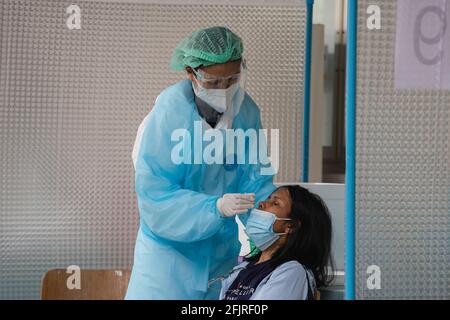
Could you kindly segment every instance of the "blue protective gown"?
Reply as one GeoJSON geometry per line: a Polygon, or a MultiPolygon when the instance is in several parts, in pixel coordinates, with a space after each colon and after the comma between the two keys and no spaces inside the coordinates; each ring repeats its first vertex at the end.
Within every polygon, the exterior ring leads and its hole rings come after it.
{"type": "MultiPolygon", "coordinates": [[[[274,191],[273,176],[260,174],[261,164],[205,164],[175,164],[171,158],[172,149],[180,142],[170,140],[175,129],[185,128],[191,135],[192,148],[194,141],[194,121],[202,121],[196,109],[191,81],[184,80],[164,90],[158,97],[152,110],[143,123],[143,128],[135,165],[135,185],[140,215],[140,225],[135,246],[134,263],[127,293],[125,299],[218,299],[220,291],[220,282],[208,288],[208,280],[227,273],[236,265],[240,247],[237,224],[234,218],[223,218],[216,207],[216,200],[226,193],[256,193],[255,204],[265,199],[274,191]]],[[[260,111],[253,100],[246,93],[240,110],[233,121],[232,128],[261,129],[260,111]]],[[[245,225],[246,214],[239,216],[245,225]]],[[[209,144],[203,142],[202,151],[209,144]]],[[[246,143],[246,153],[249,147],[246,143]]]]}

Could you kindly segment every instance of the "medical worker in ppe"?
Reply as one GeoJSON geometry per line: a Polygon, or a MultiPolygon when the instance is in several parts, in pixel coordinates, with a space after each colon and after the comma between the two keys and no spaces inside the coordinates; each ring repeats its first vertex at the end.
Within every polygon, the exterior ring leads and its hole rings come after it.
{"type": "MultiPolygon", "coordinates": [[[[215,129],[221,132],[225,129],[261,129],[260,109],[245,91],[245,66],[242,41],[238,36],[225,27],[213,27],[196,31],[180,43],[173,52],[171,67],[177,70],[185,70],[188,74],[186,79],[163,90],[157,98],[152,110],[144,120],[139,128],[133,152],[133,160],[135,168],[135,185],[140,215],[140,225],[135,246],[134,265],[125,299],[219,299],[220,283],[208,286],[209,280],[230,271],[236,264],[240,248],[236,215],[245,223],[249,210],[275,190],[272,174],[261,174],[262,163],[238,162],[234,153],[224,148],[216,155],[224,161],[209,163],[195,157],[201,156],[212,141],[204,141],[195,134],[195,126],[199,124],[204,131],[215,129]],[[183,151],[183,163],[174,159],[174,152],[180,144],[180,132],[186,147],[183,151]]],[[[248,154],[250,146],[246,143],[244,152],[248,154]]]]}

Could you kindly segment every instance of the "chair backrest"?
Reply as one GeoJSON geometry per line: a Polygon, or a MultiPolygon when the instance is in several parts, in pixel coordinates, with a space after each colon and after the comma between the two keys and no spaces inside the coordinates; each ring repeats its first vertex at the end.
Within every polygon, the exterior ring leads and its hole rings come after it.
{"type": "Polygon", "coordinates": [[[66,272],[66,269],[53,269],[46,272],[42,280],[41,295],[41,300],[122,300],[125,296],[130,276],[130,270],[85,270],[81,269],[79,275],[79,288],[73,288],[73,274],[66,272]]]}

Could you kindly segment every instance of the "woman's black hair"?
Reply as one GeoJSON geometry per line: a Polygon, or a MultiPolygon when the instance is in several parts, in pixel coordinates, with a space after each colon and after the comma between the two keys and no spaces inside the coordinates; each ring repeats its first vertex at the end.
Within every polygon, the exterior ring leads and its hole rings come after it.
{"type": "MultiPolygon", "coordinates": [[[[284,246],[280,247],[273,255],[271,259],[272,268],[275,268],[284,263],[293,260],[297,261],[313,272],[317,286],[318,287],[330,285],[334,278],[334,265],[331,254],[332,223],[330,214],[328,208],[319,196],[300,186],[296,185],[279,187],[288,189],[291,199],[291,204],[290,217],[293,228],[291,233],[287,235],[287,240],[284,246]]],[[[250,262],[259,260],[260,253],[245,259],[250,262]]]]}

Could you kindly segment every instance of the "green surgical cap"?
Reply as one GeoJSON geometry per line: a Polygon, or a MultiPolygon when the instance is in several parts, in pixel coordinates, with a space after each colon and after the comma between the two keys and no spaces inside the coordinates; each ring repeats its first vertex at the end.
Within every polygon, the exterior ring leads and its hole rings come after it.
{"type": "Polygon", "coordinates": [[[200,29],[194,32],[189,36],[181,41],[175,49],[172,56],[171,67],[176,70],[182,70],[187,66],[194,68],[201,66],[207,66],[215,64],[219,64],[240,59],[243,52],[243,47],[242,40],[235,34],[226,27],[212,27],[205,29],[200,29]]]}

